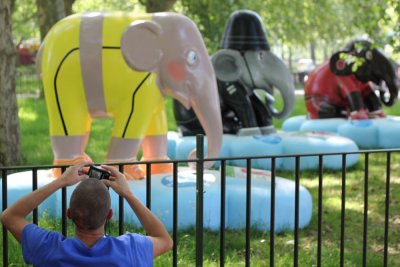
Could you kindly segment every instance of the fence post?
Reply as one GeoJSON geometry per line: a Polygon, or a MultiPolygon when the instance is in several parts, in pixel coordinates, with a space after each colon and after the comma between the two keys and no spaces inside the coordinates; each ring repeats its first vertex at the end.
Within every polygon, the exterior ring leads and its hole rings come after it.
{"type": "Polygon", "coordinates": [[[204,155],[204,136],[200,134],[196,136],[196,197],[196,266],[198,267],[202,266],[203,262],[203,196],[204,190],[203,177],[204,155]]]}
{"type": "MultiPolygon", "coordinates": [[[[2,228],[3,256],[3,264],[4,266],[8,266],[8,232],[5,226],[3,225],[2,224],[2,228]]],[[[2,172],[2,211],[4,211],[7,207],[8,203],[7,202],[8,197],[7,190],[7,171],[3,169],[2,172]]]]}

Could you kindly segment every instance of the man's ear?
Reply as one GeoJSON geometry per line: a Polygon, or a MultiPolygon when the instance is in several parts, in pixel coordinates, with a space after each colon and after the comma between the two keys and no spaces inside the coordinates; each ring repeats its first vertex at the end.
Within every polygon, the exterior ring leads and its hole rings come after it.
{"type": "Polygon", "coordinates": [[[107,220],[110,220],[112,218],[113,214],[113,210],[111,209],[109,209],[107,216],[107,220]]]}

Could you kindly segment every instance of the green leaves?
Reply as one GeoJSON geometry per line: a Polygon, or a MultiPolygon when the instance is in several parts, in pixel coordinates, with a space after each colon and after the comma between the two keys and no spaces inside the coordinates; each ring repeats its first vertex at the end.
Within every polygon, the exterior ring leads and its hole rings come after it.
{"type": "Polygon", "coordinates": [[[351,67],[352,72],[356,72],[358,68],[362,66],[364,64],[365,60],[365,58],[350,54],[343,52],[339,54],[339,58],[345,60],[346,65],[352,66],[351,67]]]}
{"type": "MultiPolygon", "coordinates": [[[[386,44],[392,45],[392,52],[400,52],[400,2],[396,0],[309,0],[179,0],[171,7],[174,11],[185,14],[193,20],[198,26],[203,35],[210,54],[214,52],[220,47],[228,18],[232,12],[241,9],[250,9],[260,14],[266,27],[268,40],[272,46],[284,43],[287,47],[305,47],[311,43],[317,43],[319,47],[333,51],[338,49],[348,40],[361,35],[367,35],[382,47],[386,44]]],[[[35,0],[15,0],[13,16],[13,31],[15,40],[26,39],[34,37],[39,38],[39,32],[35,0]]],[[[114,10],[133,12],[145,12],[145,8],[152,1],[148,0],[86,0],[76,2],[73,6],[73,11],[77,12],[101,10],[105,11],[114,10]]]]}

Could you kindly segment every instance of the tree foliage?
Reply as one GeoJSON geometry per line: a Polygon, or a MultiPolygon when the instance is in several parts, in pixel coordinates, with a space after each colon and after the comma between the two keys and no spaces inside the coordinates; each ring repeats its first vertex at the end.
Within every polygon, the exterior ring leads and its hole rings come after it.
{"type": "Polygon", "coordinates": [[[400,53],[400,2],[397,0],[390,0],[392,1],[387,1],[389,2],[389,6],[387,11],[382,19],[383,21],[382,25],[386,25],[387,33],[386,31],[387,43],[390,44],[392,48],[393,46],[394,52],[400,53]]]}
{"type": "MultiPolygon", "coordinates": [[[[357,36],[365,35],[383,45],[391,44],[395,51],[400,52],[400,24],[399,20],[400,4],[398,0],[268,0],[261,1],[257,0],[84,0],[63,0],[66,16],[71,12],[94,11],[102,10],[107,11],[114,10],[140,12],[156,12],[164,10],[172,10],[186,14],[197,23],[205,39],[207,46],[212,54],[221,44],[227,19],[232,12],[239,9],[252,9],[261,15],[267,30],[267,36],[271,44],[278,46],[308,48],[311,43],[330,52],[341,48],[345,42],[357,36]]],[[[32,37],[37,37],[39,24],[37,20],[35,0],[15,0],[15,10],[13,16],[13,26],[16,39],[32,37]]]]}
{"type": "Polygon", "coordinates": [[[55,0],[51,1],[43,0],[36,0],[37,10],[37,14],[39,23],[39,27],[41,40],[43,40],[47,33],[54,24],[61,19],[65,17],[65,13],[64,2],[63,0],[55,0]]]}
{"type": "Polygon", "coordinates": [[[178,0],[139,0],[139,1],[142,5],[146,7],[146,12],[150,13],[166,11],[169,11],[177,1],[178,0]]]}
{"type": "Polygon", "coordinates": [[[189,0],[180,0],[180,8],[184,14],[185,14],[193,20],[194,20],[205,39],[206,46],[208,47],[211,53],[217,50],[221,43],[224,30],[227,19],[231,13],[235,10],[244,8],[243,3],[234,3],[228,4],[232,1],[202,0],[197,1],[189,0]]]}
{"type": "Polygon", "coordinates": [[[39,31],[39,26],[37,16],[37,11],[36,4],[35,0],[15,0],[14,7],[12,11],[12,23],[13,33],[14,39],[16,43],[21,42],[19,41],[32,38],[36,38],[36,39],[40,38],[39,31]]]}
{"type": "Polygon", "coordinates": [[[114,11],[137,12],[143,12],[144,10],[143,6],[136,0],[123,0],[125,1],[119,0],[87,0],[83,1],[81,0],[77,0],[73,6],[73,11],[77,13],[87,11],[114,11]]]}
{"type": "Polygon", "coordinates": [[[400,9],[398,0],[325,0],[267,0],[263,1],[247,0],[181,0],[182,11],[195,20],[206,39],[207,44],[212,53],[217,48],[221,41],[225,24],[231,12],[240,9],[250,9],[260,14],[267,29],[267,36],[272,45],[283,44],[288,47],[300,47],[307,48],[311,43],[330,51],[340,49],[346,42],[355,37],[363,35],[367,36],[379,43],[388,43],[387,37],[388,31],[392,32],[390,43],[400,49],[399,34],[400,28],[398,18],[400,9]]]}

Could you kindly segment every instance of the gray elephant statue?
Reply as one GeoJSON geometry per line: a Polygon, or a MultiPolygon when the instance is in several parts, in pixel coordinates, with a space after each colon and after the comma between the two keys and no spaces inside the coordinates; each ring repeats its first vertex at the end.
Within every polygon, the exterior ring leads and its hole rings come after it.
{"type": "MultiPolygon", "coordinates": [[[[291,74],[286,65],[274,54],[270,51],[270,47],[267,41],[265,28],[259,15],[253,11],[245,10],[240,10],[231,14],[226,27],[222,48],[212,55],[212,62],[217,78],[223,124],[223,132],[229,134],[247,135],[256,134],[269,134],[276,131],[272,123],[272,118],[281,119],[290,114],[294,106],[294,86],[291,74]],[[280,112],[275,108],[274,89],[279,91],[283,99],[284,105],[280,112]]],[[[174,112],[177,123],[183,135],[193,135],[203,132],[193,112],[187,110],[175,100],[174,105],[174,112]]]]}
{"type": "MultiPolygon", "coordinates": [[[[170,96],[179,101],[186,108],[192,107],[205,130],[209,143],[207,157],[218,157],[222,141],[222,125],[215,74],[206,48],[197,26],[188,17],[174,13],[161,13],[147,14],[94,12],[72,15],[58,22],[48,33],[40,49],[38,59],[38,69],[42,76],[49,117],[51,141],[54,155],[54,164],[74,164],[91,159],[84,151],[89,137],[92,118],[112,117],[114,121],[111,141],[105,161],[109,163],[122,162],[135,162],[140,148],[144,151],[142,160],[167,160],[167,124],[163,95],[170,96]]],[[[145,169],[133,164],[125,166],[124,171],[128,178],[136,179],[145,177],[145,169]]],[[[151,169],[152,173],[172,172],[172,164],[154,164],[151,169]]],[[[213,162],[206,162],[205,167],[211,166],[213,162]]]]}

